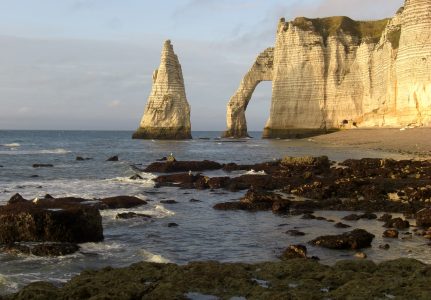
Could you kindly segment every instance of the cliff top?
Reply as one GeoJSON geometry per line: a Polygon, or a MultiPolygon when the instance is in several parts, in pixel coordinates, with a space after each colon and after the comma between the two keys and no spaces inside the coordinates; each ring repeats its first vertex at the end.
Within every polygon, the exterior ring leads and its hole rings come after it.
{"type": "Polygon", "coordinates": [[[330,36],[337,35],[341,30],[346,33],[359,38],[360,41],[369,40],[374,43],[378,42],[387,24],[390,19],[386,19],[373,21],[356,21],[344,16],[334,16],[336,17],[319,18],[313,19],[302,17],[297,18],[291,22],[292,25],[298,27],[303,30],[318,32],[325,40],[330,36]]]}

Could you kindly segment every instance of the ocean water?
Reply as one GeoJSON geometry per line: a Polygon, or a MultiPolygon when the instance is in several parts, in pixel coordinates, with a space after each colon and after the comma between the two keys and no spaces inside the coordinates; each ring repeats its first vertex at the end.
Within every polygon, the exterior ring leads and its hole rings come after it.
{"type": "MultiPolygon", "coordinates": [[[[399,154],[348,148],[338,148],[316,144],[313,140],[261,140],[259,131],[250,134],[255,138],[240,140],[218,140],[219,132],[193,132],[194,139],[187,141],[148,141],[130,139],[132,132],[124,131],[0,131],[0,206],[17,192],[29,199],[44,196],[47,192],[55,197],[66,196],[76,196],[86,198],[96,198],[120,195],[136,196],[148,201],[148,205],[132,209],[108,210],[102,212],[105,240],[100,243],[82,243],[80,252],[68,256],[53,258],[43,258],[31,256],[0,254],[0,294],[12,292],[33,281],[46,280],[59,283],[64,282],[83,270],[89,268],[96,269],[108,266],[121,267],[140,261],[186,263],[190,261],[205,260],[252,262],[274,260],[290,244],[304,243],[320,235],[340,233],[350,229],[337,229],[329,222],[314,220],[303,220],[297,216],[277,216],[269,212],[225,212],[212,209],[213,204],[239,198],[246,192],[201,191],[172,188],[155,188],[152,180],[157,174],[138,172],[144,178],[135,181],[128,178],[138,173],[131,165],[146,165],[171,153],[179,160],[214,160],[219,162],[254,163],[276,159],[284,156],[327,155],[330,159],[340,161],[349,158],[378,157],[407,158],[399,154]],[[152,220],[116,220],[115,216],[120,212],[128,211],[153,215],[152,220]],[[290,229],[298,229],[308,234],[302,237],[292,237],[284,233],[290,229]],[[34,163],[53,164],[53,168],[32,168],[34,163]],[[120,162],[107,162],[106,158],[119,154],[120,162]],[[176,200],[178,204],[161,204],[160,200],[176,200]],[[76,161],[76,156],[91,157],[89,161],[76,161]],[[179,227],[168,227],[168,223],[177,223],[179,227]],[[195,198],[202,202],[189,202],[195,198]]],[[[361,220],[351,224],[356,228],[363,228],[375,234],[372,248],[365,250],[369,258],[378,261],[400,257],[412,257],[431,263],[431,249],[421,237],[388,241],[381,238],[381,223],[361,220]],[[385,252],[377,247],[388,242],[392,247],[385,252]]],[[[338,260],[353,257],[353,251],[333,251],[309,246],[309,254],[319,256],[323,263],[331,264],[338,260]]],[[[315,214],[338,221],[349,212],[320,211],[315,214]]],[[[208,175],[223,175],[223,171],[207,172],[208,175]]]]}

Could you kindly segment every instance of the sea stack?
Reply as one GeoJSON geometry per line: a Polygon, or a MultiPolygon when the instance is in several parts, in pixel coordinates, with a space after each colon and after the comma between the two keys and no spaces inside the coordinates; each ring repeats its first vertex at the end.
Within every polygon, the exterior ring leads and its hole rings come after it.
{"type": "Polygon", "coordinates": [[[393,18],[374,21],[356,21],[346,17],[333,17],[314,19],[301,17],[291,21],[281,19],[278,25],[274,49],[262,53],[245,76],[238,90],[231,99],[227,108],[227,128],[224,137],[247,137],[247,127],[244,113],[256,85],[263,80],[272,81],[272,99],[269,119],[264,129],[263,138],[293,138],[310,136],[348,128],[374,128],[431,127],[431,0],[406,0],[404,7],[400,8],[393,18]]]}
{"type": "Polygon", "coordinates": [[[174,52],[173,47],[170,40],[166,40],[164,44],[161,56],[161,62],[159,68],[153,72],[153,83],[151,92],[139,127],[133,135],[133,139],[163,139],[170,140],[191,139],[190,107],[186,97],[184,81],[180,64],[177,56],[174,52]]]}

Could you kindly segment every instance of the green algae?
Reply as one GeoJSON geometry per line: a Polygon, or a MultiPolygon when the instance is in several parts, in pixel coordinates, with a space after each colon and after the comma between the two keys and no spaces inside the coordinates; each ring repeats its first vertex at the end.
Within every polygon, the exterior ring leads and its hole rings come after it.
{"type": "Polygon", "coordinates": [[[143,262],[119,269],[107,268],[97,271],[85,271],[73,278],[60,289],[48,283],[33,283],[22,289],[19,293],[6,297],[6,299],[171,299],[187,299],[187,293],[198,293],[217,296],[221,299],[229,299],[233,297],[244,297],[248,299],[370,299],[392,297],[399,299],[431,299],[431,267],[412,259],[401,259],[385,262],[378,265],[366,260],[346,261],[339,262],[332,266],[323,265],[313,260],[301,259],[261,263],[255,264],[207,262],[194,262],[184,266],[143,262]]]}

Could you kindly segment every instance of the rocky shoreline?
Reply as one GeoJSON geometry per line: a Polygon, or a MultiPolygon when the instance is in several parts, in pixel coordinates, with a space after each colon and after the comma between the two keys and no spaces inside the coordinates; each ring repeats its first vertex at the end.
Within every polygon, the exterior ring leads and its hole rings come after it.
{"type": "MultiPolygon", "coordinates": [[[[16,294],[3,297],[7,299],[86,299],[93,297],[104,299],[192,299],[194,295],[210,295],[223,299],[295,299],[396,298],[403,299],[408,295],[416,299],[428,299],[431,295],[431,289],[427,283],[431,280],[431,266],[412,259],[400,259],[377,264],[367,260],[361,249],[370,247],[375,235],[355,226],[355,220],[382,222],[381,236],[391,240],[414,235],[421,237],[426,244],[431,238],[431,161],[378,159],[347,160],[343,162],[335,162],[323,157],[285,157],[279,160],[248,165],[223,164],[212,161],[177,161],[173,158],[155,162],[140,171],[159,174],[154,180],[157,187],[172,187],[183,189],[238,191],[248,190],[241,199],[215,204],[213,210],[271,211],[279,215],[302,215],[302,219],[314,219],[334,223],[334,228],[350,228],[345,233],[324,235],[309,240],[308,244],[289,245],[279,256],[282,261],[250,264],[208,262],[192,262],[185,266],[170,264],[138,263],[122,269],[107,268],[97,271],[84,271],[60,287],[47,283],[32,283],[16,294]],[[338,262],[333,267],[318,263],[319,257],[307,257],[307,247],[322,247],[338,251],[344,249],[354,250],[356,259],[338,262]],[[356,212],[344,217],[348,224],[317,216],[313,213],[320,210],[339,210],[356,212]],[[222,170],[227,176],[207,176],[201,172],[222,170]],[[389,213],[404,213],[404,218],[392,217],[389,213]],[[375,213],[383,213],[380,218],[375,213]]],[[[103,231],[99,209],[129,208],[147,204],[144,200],[135,197],[123,196],[100,199],[57,198],[47,195],[42,199],[27,200],[17,194],[10,199],[7,205],[0,206],[0,251],[46,256],[69,254],[79,250],[78,242],[103,240],[103,231]]],[[[128,212],[116,215],[118,219],[151,218],[147,215],[128,212]]],[[[290,230],[289,235],[304,235],[300,230],[290,230]]],[[[382,252],[390,246],[383,244],[378,246],[382,252]]]]}

